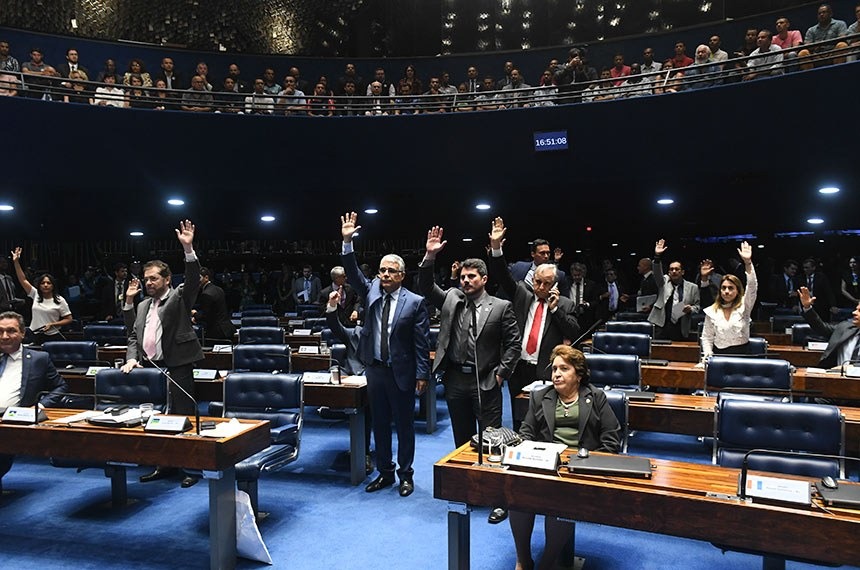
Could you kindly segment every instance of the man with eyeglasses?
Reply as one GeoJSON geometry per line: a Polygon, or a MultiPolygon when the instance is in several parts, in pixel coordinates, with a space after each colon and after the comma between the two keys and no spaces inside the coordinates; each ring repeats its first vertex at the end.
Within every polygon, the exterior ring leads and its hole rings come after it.
{"type": "Polygon", "coordinates": [[[664,240],[660,239],[655,243],[653,266],[653,277],[658,287],[657,298],[651,310],[648,320],[656,326],[656,338],[678,341],[686,340],[690,337],[691,329],[691,314],[700,312],[700,301],[699,286],[684,279],[684,270],[681,262],[676,260],[671,262],[668,267],[668,275],[664,275],[662,267],[662,255],[668,249],[664,240]]]}
{"type": "Polygon", "coordinates": [[[361,226],[357,225],[357,213],[349,212],[341,216],[342,236],[342,263],[349,281],[365,301],[365,320],[358,343],[357,356],[365,367],[379,474],[365,489],[368,493],[379,491],[395,484],[395,466],[393,459],[391,424],[393,418],[398,437],[397,474],[400,480],[399,493],[402,498],[412,494],[414,487],[412,466],[415,446],[414,413],[415,394],[421,394],[426,389],[430,366],[429,355],[429,315],[423,298],[401,286],[405,273],[405,263],[400,256],[392,254],[385,255],[380,262],[378,276],[371,281],[364,277],[355,258],[352,239],[361,226]]]}
{"type": "MultiPolygon", "coordinates": [[[[530,248],[531,262],[525,261],[516,262],[510,265],[510,273],[515,281],[524,281],[530,289],[532,286],[532,282],[535,269],[540,265],[546,263],[558,263],[561,259],[563,255],[563,251],[558,247],[552,252],[548,241],[544,239],[539,238],[531,241],[530,248]]],[[[559,290],[562,296],[570,297],[570,284],[566,273],[560,269],[557,272],[557,282],[559,290]]]]}

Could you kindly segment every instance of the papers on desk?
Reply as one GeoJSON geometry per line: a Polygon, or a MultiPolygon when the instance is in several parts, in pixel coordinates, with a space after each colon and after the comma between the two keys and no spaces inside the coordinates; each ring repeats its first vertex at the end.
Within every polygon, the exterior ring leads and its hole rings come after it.
{"type": "Polygon", "coordinates": [[[108,410],[97,415],[87,418],[88,422],[95,425],[125,427],[131,427],[141,424],[141,412],[139,408],[129,408],[121,413],[114,415],[109,407],[108,410]]]}
{"type": "Polygon", "coordinates": [[[50,423],[61,424],[69,425],[69,424],[81,421],[86,420],[92,417],[102,415],[102,412],[97,411],[93,410],[88,410],[69,416],[62,418],[55,419],[50,421],[50,423]]]}
{"type": "Polygon", "coordinates": [[[302,378],[305,383],[316,384],[331,384],[331,372],[304,372],[302,378]]]}
{"type": "Polygon", "coordinates": [[[214,429],[205,430],[201,430],[200,435],[209,438],[225,438],[234,436],[253,426],[248,424],[243,424],[234,418],[227,422],[219,422],[214,429]]]}
{"type": "Polygon", "coordinates": [[[211,369],[193,369],[193,378],[203,380],[213,380],[216,378],[217,370],[211,369]]]}
{"type": "Polygon", "coordinates": [[[345,385],[360,386],[367,386],[367,380],[366,376],[348,376],[341,379],[341,383],[345,385]]]}
{"type": "Polygon", "coordinates": [[[300,329],[298,328],[293,330],[291,334],[294,336],[312,336],[312,329],[300,329]]]}
{"type": "Polygon", "coordinates": [[[110,367],[104,366],[91,366],[86,369],[85,375],[89,377],[94,377],[98,372],[98,371],[109,368],[110,367]]]}
{"type": "Polygon", "coordinates": [[[212,350],[213,353],[232,353],[234,347],[230,344],[214,344],[212,350]]]}
{"type": "Polygon", "coordinates": [[[551,381],[536,380],[530,384],[526,385],[522,390],[524,392],[529,393],[540,388],[552,385],[551,381]]]}

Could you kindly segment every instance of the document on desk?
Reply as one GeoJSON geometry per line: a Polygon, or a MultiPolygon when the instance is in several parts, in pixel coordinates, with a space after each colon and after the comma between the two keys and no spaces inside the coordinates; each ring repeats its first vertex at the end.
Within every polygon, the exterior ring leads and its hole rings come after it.
{"type": "Polygon", "coordinates": [[[349,376],[342,378],[341,383],[345,385],[362,386],[367,386],[367,380],[366,376],[349,376]]]}
{"type": "Polygon", "coordinates": [[[97,415],[87,418],[88,422],[96,425],[107,426],[118,426],[129,427],[141,424],[141,412],[139,408],[128,408],[128,409],[116,415],[110,411],[106,411],[97,415]]]}
{"type": "Polygon", "coordinates": [[[307,384],[331,384],[331,372],[304,372],[302,376],[303,382],[307,384]]]}
{"type": "Polygon", "coordinates": [[[85,420],[89,418],[97,416],[102,415],[102,412],[97,411],[93,410],[85,410],[85,411],[69,416],[62,418],[51,420],[47,423],[60,424],[64,424],[66,425],[85,420]]]}
{"type": "Polygon", "coordinates": [[[254,426],[251,424],[243,424],[234,418],[227,422],[219,422],[214,429],[201,430],[200,435],[204,437],[218,439],[232,437],[254,426]]]}

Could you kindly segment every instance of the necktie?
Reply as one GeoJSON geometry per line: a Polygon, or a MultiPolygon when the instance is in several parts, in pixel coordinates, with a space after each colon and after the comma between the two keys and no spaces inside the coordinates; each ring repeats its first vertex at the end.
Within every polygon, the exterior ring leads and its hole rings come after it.
{"type": "MultiPolygon", "coordinates": [[[[860,329],[854,336],[856,342],[852,354],[850,358],[851,363],[855,363],[860,362],[860,329]]],[[[0,374],[2,374],[2,364],[0,364],[0,374]]]]}
{"type": "Polygon", "coordinates": [[[808,279],[808,288],[810,295],[814,295],[814,275],[810,275],[808,279]]]}
{"type": "Polygon", "coordinates": [[[157,331],[156,330],[157,310],[160,303],[160,299],[154,299],[150,306],[150,309],[147,315],[144,330],[144,340],[143,347],[146,354],[149,358],[154,358],[156,354],[157,331]]]}
{"type": "Polygon", "coordinates": [[[577,305],[581,304],[581,287],[580,283],[576,283],[575,286],[575,305],[577,305]]]}
{"type": "Polygon", "coordinates": [[[339,286],[338,290],[339,294],[339,304],[342,308],[345,304],[345,298],[343,286],[339,286]]]}
{"type": "Polygon", "coordinates": [[[613,312],[617,309],[618,293],[616,284],[613,282],[609,284],[609,291],[610,295],[609,300],[609,310],[613,312]]]}
{"type": "Polygon", "coordinates": [[[792,284],[791,278],[788,276],[785,277],[786,280],[786,284],[787,292],[789,295],[791,294],[793,289],[792,284]]]}
{"type": "Polygon", "coordinates": [[[0,377],[2,377],[3,373],[4,373],[9,355],[5,353],[4,352],[0,358],[0,377]]]}
{"type": "Polygon", "coordinates": [[[680,286],[676,285],[674,286],[676,293],[677,291],[677,298],[679,303],[683,302],[683,285],[680,286]]]}
{"type": "Polygon", "coordinates": [[[382,315],[380,327],[380,359],[383,363],[387,363],[389,359],[389,340],[388,327],[390,314],[391,296],[390,294],[386,294],[382,311],[382,315]]]}
{"type": "Polygon", "coordinates": [[[541,326],[544,310],[545,300],[538,300],[538,304],[535,311],[533,320],[526,346],[526,352],[531,355],[536,353],[538,346],[538,341],[541,330],[541,326]]]}

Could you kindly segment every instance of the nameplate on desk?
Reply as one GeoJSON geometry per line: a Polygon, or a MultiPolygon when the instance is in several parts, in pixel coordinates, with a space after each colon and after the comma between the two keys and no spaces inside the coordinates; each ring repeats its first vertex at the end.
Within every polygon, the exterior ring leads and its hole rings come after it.
{"type": "Polygon", "coordinates": [[[303,319],[291,319],[289,320],[288,321],[288,326],[291,327],[301,327],[305,324],[303,319]]]}
{"type": "Polygon", "coordinates": [[[143,429],[148,432],[165,433],[171,433],[175,434],[182,433],[192,428],[191,423],[186,416],[170,415],[152,415],[143,429]]]}
{"type": "Polygon", "coordinates": [[[234,347],[230,344],[215,344],[212,348],[212,353],[232,353],[234,347]]]}
{"type": "Polygon", "coordinates": [[[293,317],[297,317],[299,313],[295,312],[285,312],[283,316],[288,318],[293,317]]]}
{"type": "Polygon", "coordinates": [[[806,348],[811,351],[822,351],[826,350],[828,343],[819,341],[808,341],[806,348]]]}
{"type": "Polygon", "coordinates": [[[791,335],[792,333],[792,328],[791,326],[784,328],[784,333],[788,335],[791,335]]]}
{"type": "Polygon", "coordinates": [[[109,368],[110,367],[104,366],[91,366],[87,368],[85,375],[88,376],[92,376],[94,377],[98,372],[98,371],[109,368]]]}
{"type": "Polygon", "coordinates": [[[217,370],[211,369],[193,369],[193,375],[194,379],[207,380],[214,380],[217,374],[217,370]]]}
{"type": "Polygon", "coordinates": [[[291,334],[294,336],[312,336],[312,329],[294,329],[291,334]]]}
{"type": "MultiPolygon", "coordinates": [[[[2,422],[9,423],[34,424],[36,421],[35,411],[34,407],[26,407],[10,406],[4,411],[2,418],[2,422]]],[[[43,411],[39,409],[39,421],[47,420],[47,417],[43,411]]]]}
{"type": "Polygon", "coordinates": [[[746,484],[745,496],[781,502],[807,505],[811,504],[811,491],[810,483],[806,481],[753,475],[748,473],[746,484]]]}
{"type": "Polygon", "coordinates": [[[547,443],[530,441],[523,441],[520,445],[507,448],[502,460],[502,464],[514,467],[520,467],[553,471],[557,470],[559,462],[559,454],[565,450],[566,446],[562,444],[547,443]]]}
{"type": "Polygon", "coordinates": [[[307,384],[331,384],[331,372],[304,372],[302,376],[303,382],[307,384]]]}
{"type": "Polygon", "coordinates": [[[316,355],[320,354],[318,346],[312,346],[307,345],[303,346],[298,346],[298,354],[311,354],[316,355]]]}
{"type": "Polygon", "coordinates": [[[851,378],[860,378],[860,366],[854,365],[847,365],[845,367],[844,376],[851,378]]]}

